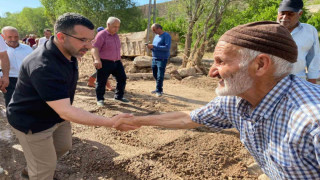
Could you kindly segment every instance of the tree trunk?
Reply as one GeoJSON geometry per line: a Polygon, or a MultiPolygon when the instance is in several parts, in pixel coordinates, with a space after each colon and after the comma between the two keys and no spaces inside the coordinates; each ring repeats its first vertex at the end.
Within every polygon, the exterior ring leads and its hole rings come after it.
{"type": "MultiPolygon", "coordinates": [[[[192,38],[193,34],[193,29],[195,24],[198,20],[201,15],[202,12],[204,7],[203,6],[201,2],[201,0],[196,0],[194,1],[194,5],[192,5],[193,0],[191,0],[187,6],[187,12],[188,20],[189,24],[186,36],[185,46],[184,51],[184,55],[182,65],[182,67],[186,67],[189,60],[189,58],[191,51],[192,38]]],[[[183,0],[182,3],[185,3],[183,0]]]]}
{"type": "Polygon", "coordinates": [[[189,59],[191,47],[192,40],[193,30],[193,25],[195,25],[191,23],[190,25],[189,23],[188,31],[187,31],[185,43],[184,54],[183,58],[182,67],[186,67],[187,65],[187,63],[189,59]]]}
{"type": "Polygon", "coordinates": [[[191,53],[190,54],[187,64],[187,68],[196,67],[197,70],[203,72],[201,73],[207,74],[208,72],[207,68],[202,65],[202,59],[207,46],[209,45],[209,41],[212,39],[218,28],[221,22],[223,13],[224,13],[226,9],[225,9],[230,0],[224,0],[223,2],[223,6],[219,5],[221,1],[220,0],[216,0],[215,3],[214,7],[210,12],[208,15],[204,24],[203,32],[199,32],[197,40],[191,53]],[[213,29],[209,32],[208,34],[209,29],[213,29]]]}

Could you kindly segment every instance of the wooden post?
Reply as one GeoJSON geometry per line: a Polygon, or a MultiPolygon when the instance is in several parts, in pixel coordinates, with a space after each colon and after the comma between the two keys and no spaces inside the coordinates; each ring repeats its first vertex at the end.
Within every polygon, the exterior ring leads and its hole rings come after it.
{"type": "MultiPolygon", "coordinates": [[[[147,33],[146,42],[144,43],[149,43],[150,39],[149,41],[150,27],[150,22],[151,16],[150,18],[151,12],[151,6],[152,0],[149,0],[149,4],[148,17],[148,22],[147,33]]],[[[147,56],[149,53],[149,49],[147,48],[146,47],[147,51],[147,56]]]]}
{"type": "Polygon", "coordinates": [[[156,0],[154,0],[153,14],[153,23],[156,23],[156,0]]]}

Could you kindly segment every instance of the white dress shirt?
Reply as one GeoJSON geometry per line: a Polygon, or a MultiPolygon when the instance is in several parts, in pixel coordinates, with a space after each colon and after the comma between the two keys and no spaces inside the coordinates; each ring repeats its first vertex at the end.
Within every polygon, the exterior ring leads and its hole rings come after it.
{"type": "Polygon", "coordinates": [[[303,23],[300,23],[291,33],[292,36],[296,43],[298,47],[298,57],[297,61],[294,65],[294,67],[292,73],[303,79],[315,79],[319,78],[320,58],[320,54],[319,43],[318,34],[316,28],[311,25],[303,23]],[[307,66],[308,72],[304,71],[307,66]]]}
{"type": "MultiPolygon", "coordinates": [[[[9,57],[10,65],[9,77],[18,77],[20,68],[23,61],[25,57],[31,53],[32,52],[32,48],[30,46],[23,44],[19,43],[19,46],[15,48],[14,48],[7,46],[7,52],[9,57]]],[[[2,71],[0,74],[2,77],[2,71]]]]}
{"type": "Polygon", "coordinates": [[[41,44],[42,45],[48,40],[50,40],[45,37],[41,37],[39,40],[38,44],[38,48],[41,44]]]}
{"type": "Polygon", "coordinates": [[[5,42],[1,35],[0,36],[0,52],[2,52],[7,51],[7,47],[5,42]]]}

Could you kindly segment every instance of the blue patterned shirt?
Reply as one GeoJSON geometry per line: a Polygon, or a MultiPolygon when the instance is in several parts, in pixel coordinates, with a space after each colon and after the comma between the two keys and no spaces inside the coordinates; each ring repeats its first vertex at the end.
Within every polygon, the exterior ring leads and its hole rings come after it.
{"type": "Polygon", "coordinates": [[[240,137],[241,141],[249,151],[266,174],[272,179],[320,179],[320,86],[305,81],[293,75],[289,75],[283,79],[265,96],[257,107],[252,110],[249,102],[239,97],[231,96],[221,96],[214,99],[205,106],[191,112],[190,116],[193,121],[202,124],[215,128],[225,129],[228,128],[236,128],[240,133],[240,137]]]}

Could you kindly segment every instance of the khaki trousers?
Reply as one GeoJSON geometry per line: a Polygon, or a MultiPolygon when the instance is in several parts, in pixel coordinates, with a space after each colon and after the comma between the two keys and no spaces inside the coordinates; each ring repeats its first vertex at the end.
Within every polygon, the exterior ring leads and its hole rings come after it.
{"type": "Polygon", "coordinates": [[[22,147],[27,164],[29,179],[32,180],[52,180],[55,172],[57,160],[71,149],[72,145],[71,125],[69,121],[65,121],[55,125],[51,128],[37,133],[32,134],[30,130],[28,134],[27,134],[13,128],[13,132],[14,131],[22,147]]]}

